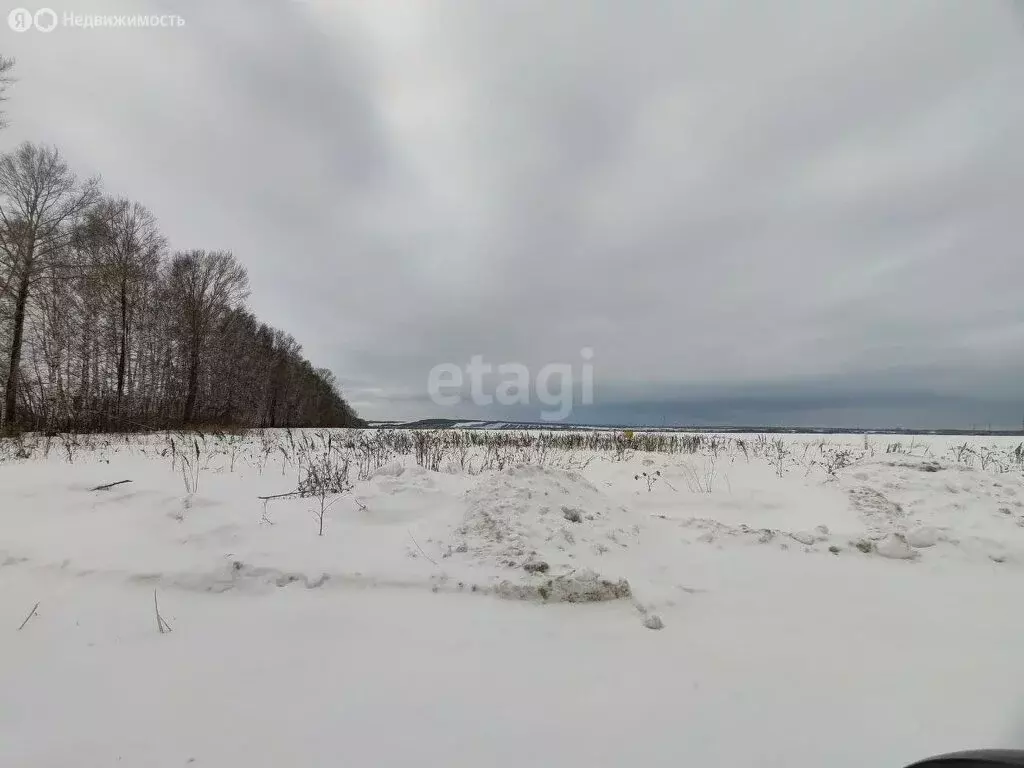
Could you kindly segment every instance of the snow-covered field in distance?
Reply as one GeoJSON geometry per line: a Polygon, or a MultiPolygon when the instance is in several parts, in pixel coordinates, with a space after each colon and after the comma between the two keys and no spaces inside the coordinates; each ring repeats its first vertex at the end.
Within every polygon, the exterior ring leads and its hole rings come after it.
{"type": "Polygon", "coordinates": [[[467,420],[433,418],[413,421],[369,421],[368,426],[372,428],[397,429],[517,430],[536,431],[620,431],[628,429],[635,431],[669,433],[693,433],[726,435],[741,434],[785,434],[806,436],[811,435],[843,435],[960,436],[980,438],[994,436],[1024,437],[1024,430],[998,429],[917,429],[888,427],[882,428],[763,426],[658,426],[634,424],[606,424],[602,425],[582,424],[564,421],[533,422],[467,420]]]}
{"type": "Polygon", "coordinates": [[[856,435],[728,435],[685,444],[686,452],[644,452],[620,434],[604,435],[603,449],[546,444],[542,433],[434,433],[418,446],[411,432],[253,432],[245,436],[35,437],[0,445],[0,766],[128,766],[547,765],[900,766],[932,753],[989,746],[1024,747],[1024,476],[1020,438],[856,435]],[[328,476],[347,457],[351,492],[259,500],[309,484],[311,467],[328,476]],[[166,628],[159,632],[154,595],[166,628]]]}

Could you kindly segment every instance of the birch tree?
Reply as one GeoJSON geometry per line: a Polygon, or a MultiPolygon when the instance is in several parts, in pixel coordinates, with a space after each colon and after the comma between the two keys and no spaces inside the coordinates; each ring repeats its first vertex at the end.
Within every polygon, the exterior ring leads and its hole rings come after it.
{"type": "Polygon", "coordinates": [[[73,266],[66,261],[70,253],[70,243],[77,221],[98,199],[98,181],[93,178],[82,183],[69,168],[57,149],[25,142],[13,151],[0,156],[0,292],[9,293],[13,299],[7,379],[4,392],[3,425],[14,425],[18,400],[18,383],[26,312],[32,288],[55,271],[73,266]]]}
{"type": "Polygon", "coordinates": [[[93,270],[105,305],[112,309],[116,351],[116,378],[113,409],[115,417],[121,413],[127,378],[131,336],[138,319],[139,307],[146,295],[146,288],[155,278],[161,254],[166,244],[152,213],[142,204],[122,198],[117,200],[105,199],[90,212],[83,234],[94,254],[93,270]]]}
{"type": "MultiPolygon", "coordinates": [[[[8,88],[14,81],[11,72],[15,63],[14,59],[0,55],[0,103],[7,100],[6,92],[8,88]]],[[[0,128],[7,127],[8,123],[4,111],[0,109],[0,128]]]]}
{"type": "Polygon", "coordinates": [[[178,311],[185,352],[186,390],[182,414],[182,423],[189,424],[194,420],[199,384],[199,378],[204,352],[219,321],[248,296],[248,275],[231,252],[195,250],[176,253],[171,264],[169,278],[169,291],[178,311]]]}

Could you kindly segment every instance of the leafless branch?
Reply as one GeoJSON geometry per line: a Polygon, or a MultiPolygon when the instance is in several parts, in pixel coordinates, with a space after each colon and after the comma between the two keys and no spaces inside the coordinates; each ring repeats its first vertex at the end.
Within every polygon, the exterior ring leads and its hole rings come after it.
{"type": "Polygon", "coordinates": [[[160,613],[158,604],[157,591],[154,589],[154,606],[158,629],[161,634],[171,632],[172,630],[170,626],[163,618],[160,613]]]}
{"type": "Polygon", "coordinates": [[[262,500],[270,500],[280,498],[284,498],[297,495],[301,492],[297,489],[290,492],[279,494],[264,496],[258,496],[257,499],[262,500]]]}
{"type": "Polygon", "coordinates": [[[410,530],[408,530],[409,535],[414,544],[421,554],[429,561],[435,565],[439,567],[438,563],[426,553],[418,543],[410,530]]]}
{"type": "Polygon", "coordinates": [[[21,624],[18,628],[18,631],[21,631],[34,616],[37,615],[37,610],[40,604],[41,603],[37,602],[21,624]]]}
{"type": "Polygon", "coordinates": [[[134,482],[130,480],[123,480],[103,485],[98,486],[90,489],[90,491],[98,491],[107,490],[113,487],[124,484],[134,482]]]}

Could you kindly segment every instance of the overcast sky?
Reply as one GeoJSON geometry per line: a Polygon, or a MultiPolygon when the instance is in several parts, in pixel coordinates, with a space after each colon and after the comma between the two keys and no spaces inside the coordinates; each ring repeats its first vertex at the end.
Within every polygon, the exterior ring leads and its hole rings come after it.
{"type": "Polygon", "coordinates": [[[580,349],[594,349],[595,405],[576,409],[574,421],[1020,427],[1024,410],[1024,0],[773,0],[549,0],[253,1],[51,0],[49,7],[78,14],[174,13],[186,20],[181,28],[0,31],[0,52],[19,59],[2,145],[27,139],[57,144],[81,173],[101,172],[108,192],[135,197],[151,207],[175,248],[230,248],[249,269],[255,313],[296,336],[314,364],[333,368],[360,414],[371,419],[433,416],[535,418],[538,407],[440,407],[426,396],[429,370],[437,363],[520,362],[534,372],[550,362],[581,365],[580,349]]]}

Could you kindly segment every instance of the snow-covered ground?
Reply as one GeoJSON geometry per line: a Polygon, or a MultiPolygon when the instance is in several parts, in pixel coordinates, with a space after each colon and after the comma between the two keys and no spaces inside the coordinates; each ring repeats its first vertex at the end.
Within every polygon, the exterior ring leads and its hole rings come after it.
{"type": "Polygon", "coordinates": [[[989,746],[1024,747],[1024,476],[1018,438],[731,436],[704,442],[696,453],[645,453],[625,444],[618,450],[465,447],[432,458],[383,448],[378,433],[267,433],[199,440],[178,435],[7,441],[0,454],[0,766],[513,766],[707,765],[817,767],[900,766],[932,753],[989,746]],[[318,459],[329,470],[348,456],[352,491],[327,495],[322,537],[318,494],[259,500],[297,489],[318,459]]]}

